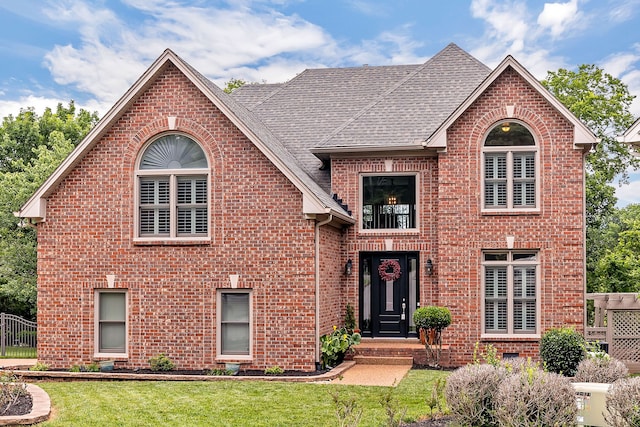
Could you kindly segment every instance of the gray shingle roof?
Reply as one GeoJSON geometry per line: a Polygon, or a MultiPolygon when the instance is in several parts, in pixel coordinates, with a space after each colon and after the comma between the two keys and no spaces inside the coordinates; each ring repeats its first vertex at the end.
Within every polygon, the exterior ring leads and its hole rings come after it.
{"type": "Polygon", "coordinates": [[[247,107],[299,161],[307,173],[327,191],[330,187],[329,171],[320,171],[321,161],[311,153],[313,148],[406,145],[427,138],[472,92],[492,71],[453,43],[423,64],[410,65],[320,69],[306,70],[290,81],[278,87],[258,88],[262,85],[247,85],[233,92],[232,96],[247,107]]]}
{"type": "Polygon", "coordinates": [[[302,167],[300,163],[283,144],[259,119],[233,97],[226,93],[189,64],[183,61],[183,65],[188,68],[193,75],[218,99],[252,132],[256,135],[266,148],[278,159],[286,165],[287,167],[303,184],[307,188],[326,206],[338,211],[345,211],[342,205],[332,198],[331,194],[324,189],[313,179],[308,174],[302,167]]]}

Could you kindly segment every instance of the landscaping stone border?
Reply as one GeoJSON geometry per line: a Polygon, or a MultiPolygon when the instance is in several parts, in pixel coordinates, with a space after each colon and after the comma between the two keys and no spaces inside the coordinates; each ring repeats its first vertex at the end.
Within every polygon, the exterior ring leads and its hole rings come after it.
{"type": "Polygon", "coordinates": [[[45,421],[49,418],[51,411],[50,397],[43,389],[33,384],[26,384],[26,390],[31,395],[32,401],[32,408],[30,413],[24,415],[4,416],[0,416],[0,425],[27,425],[39,423],[45,421]]]}
{"type": "Polygon", "coordinates": [[[111,381],[115,380],[122,381],[130,380],[145,381],[274,381],[297,382],[320,382],[329,381],[338,378],[347,370],[355,365],[356,361],[344,361],[343,363],[327,372],[318,375],[296,376],[281,376],[275,375],[253,376],[229,376],[172,374],[168,373],[158,374],[122,373],[112,372],[78,372],[44,371],[12,370],[13,373],[25,379],[30,378],[36,380],[44,380],[51,379],[72,381],[75,380],[94,380],[111,381]]]}

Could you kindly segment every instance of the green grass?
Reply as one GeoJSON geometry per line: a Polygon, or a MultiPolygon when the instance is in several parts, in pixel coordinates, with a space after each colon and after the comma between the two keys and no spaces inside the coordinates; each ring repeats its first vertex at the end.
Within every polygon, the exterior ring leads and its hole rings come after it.
{"type": "MultiPolygon", "coordinates": [[[[346,386],[335,384],[320,384],[252,381],[172,382],[155,381],[151,382],[96,382],[43,382],[38,384],[51,396],[54,417],[50,421],[43,423],[42,427],[91,425],[95,427],[104,426],[238,426],[242,425],[261,426],[339,426],[333,395],[337,391],[340,401],[355,399],[358,408],[363,410],[360,426],[375,426],[386,425],[387,417],[380,401],[391,388],[385,387],[346,386]]],[[[447,376],[446,372],[423,370],[411,370],[396,388],[391,389],[394,402],[398,409],[406,408],[405,421],[410,422],[425,417],[429,411],[424,399],[431,393],[433,380],[447,376]]]]}
{"type": "Polygon", "coordinates": [[[5,356],[0,356],[0,359],[5,358],[3,359],[12,358],[36,358],[37,356],[35,347],[5,347],[5,356]]]}

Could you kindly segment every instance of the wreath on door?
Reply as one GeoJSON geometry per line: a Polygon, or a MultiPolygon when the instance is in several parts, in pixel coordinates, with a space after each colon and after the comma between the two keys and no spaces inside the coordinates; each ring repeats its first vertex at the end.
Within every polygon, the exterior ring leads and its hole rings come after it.
{"type": "Polygon", "coordinates": [[[401,273],[401,269],[400,265],[397,260],[388,259],[385,260],[379,265],[378,270],[380,277],[385,281],[395,281],[400,277],[401,273]],[[391,268],[391,272],[389,271],[391,268]]]}

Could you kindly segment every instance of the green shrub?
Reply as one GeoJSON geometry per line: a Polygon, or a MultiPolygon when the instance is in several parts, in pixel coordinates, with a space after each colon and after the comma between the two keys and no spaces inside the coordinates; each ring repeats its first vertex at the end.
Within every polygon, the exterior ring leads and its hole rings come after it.
{"type": "Polygon", "coordinates": [[[71,372],[81,372],[81,366],[79,365],[72,365],[70,369],[68,370],[71,372]]]}
{"type": "Polygon", "coordinates": [[[606,396],[606,405],[605,420],[611,427],[635,427],[640,426],[640,377],[634,377],[619,380],[613,383],[606,396]]]}
{"type": "Polygon", "coordinates": [[[568,378],[558,374],[543,371],[529,361],[526,365],[520,365],[517,372],[511,374],[501,382],[494,397],[494,401],[500,403],[495,407],[494,414],[498,426],[517,426],[526,427],[549,426],[564,426],[575,425],[577,413],[577,406],[575,402],[575,391],[568,378]]]}
{"type": "Polygon", "coordinates": [[[507,376],[507,371],[504,367],[485,364],[472,364],[458,369],[450,374],[447,380],[445,388],[445,398],[452,417],[458,425],[465,426],[487,427],[497,425],[494,416],[494,397],[500,384],[507,376]]]}
{"type": "Polygon", "coordinates": [[[100,364],[96,362],[92,362],[84,367],[87,372],[100,372],[100,364]]]}
{"type": "Polygon", "coordinates": [[[480,350],[480,343],[476,342],[474,347],[473,358],[473,364],[479,364],[483,362],[494,366],[498,366],[501,362],[496,348],[492,344],[488,344],[484,346],[484,350],[480,350]]]}
{"type": "Polygon", "coordinates": [[[284,373],[284,369],[279,366],[276,365],[276,366],[269,367],[264,370],[264,373],[267,375],[278,375],[284,373]]]}
{"type": "Polygon", "coordinates": [[[567,376],[574,376],[576,372],[578,365],[585,357],[585,341],[581,334],[574,329],[567,327],[561,328],[553,328],[544,333],[540,342],[540,355],[546,370],[567,376]]]}
{"type": "Polygon", "coordinates": [[[425,307],[420,307],[414,311],[413,316],[414,323],[417,329],[423,329],[427,330],[432,329],[440,331],[450,325],[452,321],[450,310],[446,307],[434,306],[427,306],[425,307]]]}
{"type": "Polygon", "coordinates": [[[361,337],[359,333],[351,333],[345,327],[338,329],[335,325],[332,333],[321,336],[321,347],[322,365],[324,368],[337,366],[343,359],[345,354],[352,346],[360,343],[361,337]]]}
{"type": "Polygon", "coordinates": [[[167,355],[162,353],[158,355],[153,357],[149,361],[152,371],[170,371],[174,369],[175,365],[167,355]]]}
{"type": "Polygon", "coordinates": [[[627,377],[628,373],[628,369],[624,363],[607,355],[607,357],[588,357],[581,361],[577,368],[577,371],[573,379],[574,382],[585,382],[608,383],[612,383],[620,379],[627,377]]]}
{"type": "Polygon", "coordinates": [[[356,322],[355,318],[354,309],[352,305],[347,303],[346,307],[345,320],[344,319],[345,324],[345,328],[350,332],[353,333],[356,328],[356,322]]]}
{"type": "Polygon", "coordinates": [[[37,362],[37,363],[28,369],[31,371],[47,371],[49,370],[49,366],[46,364],[41,362],[37,362]]]}

